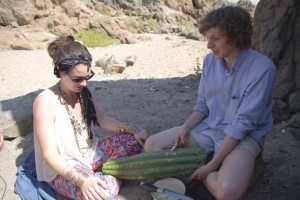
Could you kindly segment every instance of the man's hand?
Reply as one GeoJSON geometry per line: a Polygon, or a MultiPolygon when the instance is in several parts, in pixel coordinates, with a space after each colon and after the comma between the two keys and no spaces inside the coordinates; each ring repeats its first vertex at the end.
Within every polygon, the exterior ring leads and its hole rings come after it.
{"type": "Polygon", "coordinates": [[[187,144],[189,135],[189,133],[188,129],[184,126],[180,126],[176,134],[175,139],[175,144],[176,142],[178,146],[185,146],[183,145],[187,144]]]}
{"type": "Polygon", "coordinates": [[[215,170],[216,169],[214,169],[211,167],[207,165],[205,165],[200,167],[195,171],[194,172],[190,177],[190,180],[196,179],[201,180],[205,179],[208,175],[210,173],[215,170]]]}

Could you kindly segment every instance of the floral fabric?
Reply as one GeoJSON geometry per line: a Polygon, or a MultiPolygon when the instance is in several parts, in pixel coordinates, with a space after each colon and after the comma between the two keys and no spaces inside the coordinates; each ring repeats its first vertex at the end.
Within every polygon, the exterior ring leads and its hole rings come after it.
{"type": "MultiPolygon", "coordinates": [[[[133,135],[128,133],[118,133],[99,140],[94,158],[90,166],[83,164],[78,164],[73,167],[80,170],[83,173],[93,176],[98,177],[107,183],[108,187],[106,190],[103,190],[104,195],[106,196],[106,200],[114,199],[117,195],[120,189],[120,185],[117,179],[112,176],[108,175],[103,175],[101,172],[101,168],[104,163],[109,160],[113,160],[119,158],[132,156],[138,154],[142,152],[142,147],[137,141],[133,135]]],[[[50,182],[50,186],[58,193],[69,198],[74,199],[84,199],[81,192],[80,188],[69,181],[63,176],[58,175],[50,182]]]]}

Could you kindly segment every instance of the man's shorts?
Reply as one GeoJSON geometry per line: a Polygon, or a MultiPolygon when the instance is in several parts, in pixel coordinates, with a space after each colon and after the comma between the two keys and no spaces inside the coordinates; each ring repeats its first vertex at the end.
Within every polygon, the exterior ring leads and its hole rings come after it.
{"type": "MultiPolygon", "coordinates": [[[[212,152],[212,151],[216,152],[218,151],[223,140],[225,135],[223,132],[210,129],[206,129],[200,132],[196,132],[195,129],[192,129],[190,135],[199,145],[199,146],[203,148],[208,152],[212,152]]],[[[249,151],[256,157],[261,153],[261,148],[257,142],[251,137],[249,136],[244,137],[241,141],[235,148],[248,150],[249,151]]]]}

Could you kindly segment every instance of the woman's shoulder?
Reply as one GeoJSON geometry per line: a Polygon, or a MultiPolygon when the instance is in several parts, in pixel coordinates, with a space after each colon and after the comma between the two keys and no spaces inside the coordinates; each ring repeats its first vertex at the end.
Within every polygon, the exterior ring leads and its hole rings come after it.
{"type": "Polygon", "coordinates": [[[57,94],[55,94],[55,92],[51,86],[50,88],[48,88],[42,91],[36,98],[34,104],[37,104],[50,105],[55,103],[57,99],[57,94]]]}

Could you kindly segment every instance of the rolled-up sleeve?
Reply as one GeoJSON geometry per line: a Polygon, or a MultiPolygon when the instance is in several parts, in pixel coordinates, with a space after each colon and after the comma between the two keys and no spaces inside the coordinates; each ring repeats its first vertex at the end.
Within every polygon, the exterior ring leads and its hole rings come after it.
{"type": "Polygon", "coordinates": [[[204,67],[207,61],[207,59],[204,59],[203,64],[203,70],[202,72],[200,81],[198,90],[198,94],[196,103],[194,107],[194,111],[198,111],[204,113],[208,117],[209,111],[206,101],[205,86],[205,74],[204,67]]]}
{"type": "Polygon", "coordinates": [[[241,98],[239,105],[237,107],[236,113],[234,118],[227,126],[224,130],[225,134],[236,139],[241,139],[248,133],[262,125],[257,123],[265,121],[260,118],[268,113],[272,114],[272,94],[275,81],[276,75],[275,69],[269,68],[263,74],[252,81],[249,85],[241,98]]]}

